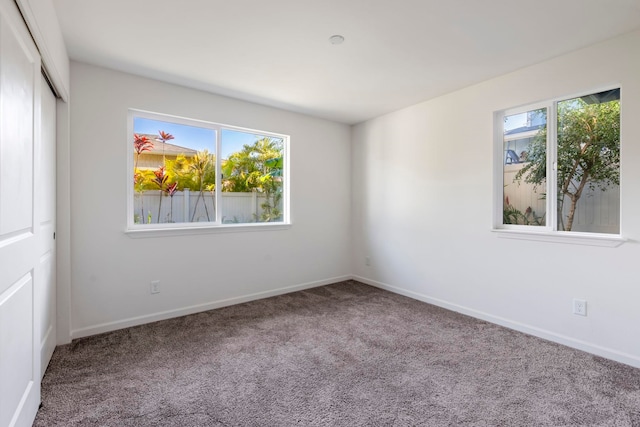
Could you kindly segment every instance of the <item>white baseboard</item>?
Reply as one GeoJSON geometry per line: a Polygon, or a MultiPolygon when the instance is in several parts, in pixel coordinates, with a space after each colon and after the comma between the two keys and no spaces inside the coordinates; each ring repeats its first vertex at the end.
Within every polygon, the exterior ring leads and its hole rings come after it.
{"type": "Polygon", "coordinates": [[[351,279],[379,288],[414,299],[467,315],[531,335],[567,346],[638,368],[640,368],[640,357],[618,351],[566,336],[518,322],[455,304],[439,299],[430,297],[426,295],[407,290],[360,276],[354,275],[351,279]]]}
{"type": "Polygon", "coordinates": [[[347,275],[312,282],[260,292],[248,295],[221,300],[150,314],[82,328],[71,331],[71,338],[75,339],[112,331],[129,327],[136,326],[157,321],[170,319],[187,315],[261,299],[326,285],[351,279],[353,276],[347,275]]]}

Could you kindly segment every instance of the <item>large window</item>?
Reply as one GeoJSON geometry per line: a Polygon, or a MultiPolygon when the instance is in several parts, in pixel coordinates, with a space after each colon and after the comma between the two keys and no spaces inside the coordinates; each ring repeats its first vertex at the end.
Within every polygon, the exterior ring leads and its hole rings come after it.
{"type": "Polygon", "coordinates": [[[620,235],[620,89],[613,89],[574,98],[550,102],[502,112],[497,117],[501,162],[500,186],[502,195],[500,206],[495,207],[502,212],[496,216],[497,228],[521,230],[620,235]]]}
{"type": "Polygon", "coordinates": [[[129,142],[130,185],[128,209],[128,229],[148,229],[186,227],[282,224],[288,222],[287,149],[289,136],[133,110],[129,114],[129,142]]]}

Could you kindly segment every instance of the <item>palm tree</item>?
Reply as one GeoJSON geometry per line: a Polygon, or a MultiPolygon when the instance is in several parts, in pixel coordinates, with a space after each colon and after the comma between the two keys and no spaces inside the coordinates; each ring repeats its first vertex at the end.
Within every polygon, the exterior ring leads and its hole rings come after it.
{"type": "Polygon", "coordinates": [[[266,201],[260,206],[264,209],[258,220],[265,222],[276,220],[280,218],[281,212],[278,206],[282,198],[283,141],[283,139],[264,137],[249,145],[245,144],[242,150],[231,155],[222,165],[225,178],[223,182],[223,191],[233,191],[238,192],[257,191],[264,194],[266,201]]]}
{"type": "Polygon", "coordinates": [[[211,221],[206,202],[205,203],[203,194],[205,187],[206,181],[210,181],[213,175],[213,180],[215,184],[215,157],[206,150],[198,152],[191,160],[189,167],[190,170],[193,174],[193,178],[195,181],[199,192],[191,219],[191,223],[194,221],[198,205],[198,204],[202,198],[208,222],[211,221]]]}
{"type": "Polygon", "coordinates": [[[155,140],[162,142],[162,146],[163,158],[162,164],[159,169],[154,172],[156,176],[153,182],[160,187],[160,191],[159,198],[158,219],[158,223],[160,223],[161,208],[163,195],[166,190],[165,185],[168,179],[168,175],[166,175],[166,164],[165,149],[165,145],[169,140],[173,140],[174,136],[166,132],[159,130],[159,137],[155,140]]]}

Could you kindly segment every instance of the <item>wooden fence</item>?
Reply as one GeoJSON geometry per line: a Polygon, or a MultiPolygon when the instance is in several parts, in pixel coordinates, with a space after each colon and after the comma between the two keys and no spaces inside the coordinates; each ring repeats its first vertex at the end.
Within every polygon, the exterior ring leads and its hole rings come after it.
{"type": "MultiPolygon", "coordinates": [[[[585,188],[583,194],[578,202],[575,216],[572,231],[583,232],[611,233],[616,234],[620,231],[620,191],[618,186],[611,186],[605,190],[585,188]]],[[[543,194],[546,188],[540,186],[536,191],[532,184],[514,182],[515,175],[525,164],[509,164],[504,166],[504,198],[508,198],[510,205],[524,213],[529,207],[534,211],[536,216],[541,217],[546,212],[546,201],[543,194]]],[[[565,221],[569,211],[570,201],[566,198],[563,208],[563,217],[565,221]]]]}

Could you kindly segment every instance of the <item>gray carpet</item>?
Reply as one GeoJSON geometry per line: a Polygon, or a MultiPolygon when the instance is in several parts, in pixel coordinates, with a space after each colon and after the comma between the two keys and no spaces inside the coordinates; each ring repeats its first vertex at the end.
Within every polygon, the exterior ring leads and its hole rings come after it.
{"type": "Polygon", "coordinates": [[[43,404],[34,426],[640,426],[640,370],[351,281],[86,338],[56,349],[42,386],[43,404]]]}

